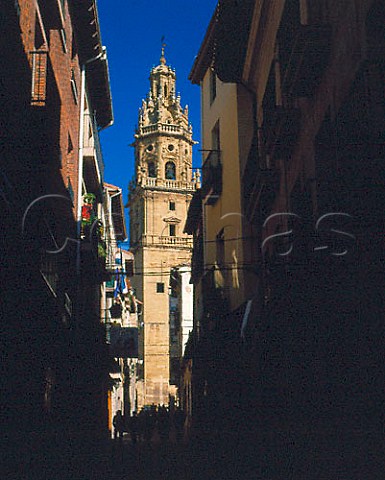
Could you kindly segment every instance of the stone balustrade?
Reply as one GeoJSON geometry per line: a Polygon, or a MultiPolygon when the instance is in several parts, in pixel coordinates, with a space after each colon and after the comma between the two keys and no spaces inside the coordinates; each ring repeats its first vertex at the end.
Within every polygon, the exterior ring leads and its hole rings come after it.
{"type": "Polygon", "coordinates": [[[190,130],[178,125],[169,124],[161,123],[157,123],[159,124],[154,124],[143,127],[139,127],[138,132],[139,135],[148,135],[154,133],[168,133],[181,135],[185,135],[191,137],[192,132],[190,130]]]}
{"type": "Polygon", "coordinates": [[[142,179],[140,183],[141,187],[156,188],[170,190],[183,190],[194,191],[198,188],[199,184],[196,182],[190,181],[192,182],[186,182],[182,181],[148,177],[142,179]]]}
{"type": "Polygon", "coordinates": [[[152,235],[142,235],[140,242],[139,240],[140,245],[144,247],[149,246],[166,246],[188,248],[192,248],[193,244],[193,239],[189,237],[166,236],[152,235]]]}

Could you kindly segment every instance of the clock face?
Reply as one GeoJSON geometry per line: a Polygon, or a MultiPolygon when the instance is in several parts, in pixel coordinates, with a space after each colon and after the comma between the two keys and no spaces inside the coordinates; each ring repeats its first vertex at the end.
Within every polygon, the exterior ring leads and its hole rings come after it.
{"type": "Polygon", "coordinates": [[[171,151],[173,151],[175,147],[174,146],[173,144],[169,144],[168,146],[168,150],[171,151]]]}
{"type": "Polygon", "coordinates": [[[147,151],[151,152],[152,150],[153,152],[154,147],[151,143],[149,146],[148,144],[147,151]]]}

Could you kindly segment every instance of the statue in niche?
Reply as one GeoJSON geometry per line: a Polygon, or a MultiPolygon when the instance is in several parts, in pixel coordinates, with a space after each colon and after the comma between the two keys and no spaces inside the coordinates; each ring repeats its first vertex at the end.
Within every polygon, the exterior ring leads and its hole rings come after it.
{"type": "Polygon", "coordinates": [[[176,168],[174,162],[167,162],[165,166],[165,178],[169,180],[176,180],[176,168]]]}

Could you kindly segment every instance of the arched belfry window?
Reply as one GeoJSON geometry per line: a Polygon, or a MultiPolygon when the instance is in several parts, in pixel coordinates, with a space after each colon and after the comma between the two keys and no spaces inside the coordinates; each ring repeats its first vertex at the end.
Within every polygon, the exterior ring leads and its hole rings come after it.
{"type": "Polygon", "coordinates": [[[167,162],[165,166],[165,178],[171,180],[176,180],[176,168],[174,163],[170,161],[171,162],[167,162]]]}
{"type": "Polygon", "coordinates": [[[148,177],[156,178],[156,171],[154,162],[148,162],[148,177]]]}
{"type": "Polygon", "coordinates": [[[164,88],[164,97],[167,97],[168,96],[168,92],[167,85],[165,85],[164,88]]]}

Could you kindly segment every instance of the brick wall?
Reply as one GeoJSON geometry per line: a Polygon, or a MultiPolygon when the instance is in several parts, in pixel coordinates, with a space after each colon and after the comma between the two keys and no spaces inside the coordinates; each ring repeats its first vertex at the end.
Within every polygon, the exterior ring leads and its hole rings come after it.
{"type": "MultiPolygon", "coordinates": [[[[33,64],[31,52],[36,50],[36,37],[39,30],[43,30],[43,36],[46,41],[40,49],[48,51],[47,82],[47,109],[52,110],[45,112],[49,117],[54,109],[57,113],[57,125],[59,129],[56,136],[58,143],[58,159],[60,170],[60,177],[53,178],[52,171],[46,186],[50,191],[65,190],[70,182],[75,198],[78,186],[79,117],[80,113],[80,68],[76,45],[76,39],[74,43],[73,28],[67,3],[65,3],[64,14],[64,28],[50,28],[50,19],[46,15],[45,9],[39,7],[39,3],[31,0],[19,0],[20,12],[20,30],[25,52],[32,70],[33,64]],[[78,97],[76,101],[71,84],[72,77],[77,87],[78,97]]],[[[49,126],[44,135],[50,136],[49,126]]],[[[76,205],[74,205],[74,215],[76,205]]]]}

